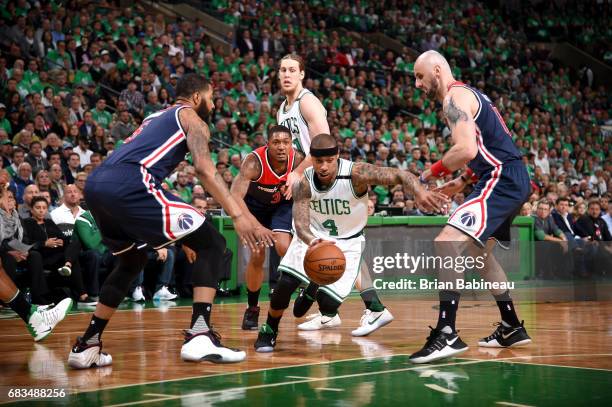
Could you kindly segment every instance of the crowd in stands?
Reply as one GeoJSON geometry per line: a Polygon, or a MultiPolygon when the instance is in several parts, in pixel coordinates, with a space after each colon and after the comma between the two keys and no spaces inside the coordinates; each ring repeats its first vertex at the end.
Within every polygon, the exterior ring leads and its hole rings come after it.
{"type": "MultiPolygon", "coordinates": [[[[149,114],[173,104],[177,78],[192,71],[208,76],[215,87],[211,145],[217,169],[229,186],[247,153],[266,143],[266,130],[274,121],[282,98],[277,81],[277,60],[292,51],[305,57],[308,69],[304,86],[319,96],[327,110],[331,132],[337,137],[342,157],[419,173],[441,157],[449,147],[449,133],[439,108],[414,86],[412,50],[437,49],[448,58],[456,77],[486,92],[499,108],[532,177],[533,192],[524,214],[538,216],[529,207],[545,199],[551,206],[568,197],[570,210],[584,217],[593,200],[598,198],[600,213],[610,219],[609,197],[612,190],[610,149],[601,127],[610,123],[610,93],[594,77],[570,69],[553,60],[546,49],[530,43],[534,27],[545,25],[554,37],[557,23],[579,40],[576,29],[593,41],[606,40],[610,29],[568,18],[571,8],[558,19],[553,14],[533,13],[533,21],[513,18],[510,25],[502,23],[512,7],[495,11],[475,1],[458,3],[443,0],[360,2],[317,0],[302,2],[236,1],[214,0],[207,5],[235,29],[227,33],[230,47],[214,46],[200,20],[171,19],[147,12],[141,5],[119,8],[115,3],[70,1],[4,1],[0,17],[0,180],[11,192],[0,206],[1,262],[12,277],[25,281],[35,302],[45,303],[53,299],[55,289],[66,286],[83,304],[94,304],[101,282],[115,260],[101,241],[99,230],[86,206],[82,193],[88,174],[112,154],[149,114]],[[403,42],[406,47],[401,54],[381,48],[372,42],[362,45],[346,28],[363,33],[382,31],[403,42]]],[[[156,299],[174,298],[167,286],[175,286],[180,294],[188,293],[189,266],[182,251],[173,246],[150,253],[150,268],[156,269],[148,286],[146,273],[134,284],[133,298],[141,301],[145,285],[156,299]]],[[[188,156],[162,185],[206,212],[220,208],[198,182],[188,156]]],[[[370,213],[421,215],[412,198],[400,187],[375,186],[370,192],[370,213]]],[[[468,191],[453,196],[453,206],[461,204],[468,191]]]]}

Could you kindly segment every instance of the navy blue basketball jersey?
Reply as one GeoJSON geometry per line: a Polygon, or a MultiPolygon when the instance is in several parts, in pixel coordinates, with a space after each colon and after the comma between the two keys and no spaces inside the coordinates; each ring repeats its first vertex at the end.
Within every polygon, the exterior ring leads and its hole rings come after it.
{"type": "Polygon", "coordinates": [[[474,117],[474,120],[477,126],[476,133],[476,137],[478,148],[478,155],[467,165],[480,177],[494,170],[494,169],[512,161],[521,160],[521,156],[512,139],[511,134],[506,125],[501,115],[490,99],[486,95],[471,87],[461,82],[455,81],[448,86],[449,91],[452,87],[463,87],[472,91],[479,103],[479,107],[474,117]]]}
{"type": "Polygon", "coordinates": [[[104,161],[103,166],[112,166],[124,164],[133,164],[144,169],[159,182],[167,177],[185,157],[188,151],[186,140],[186,135],[179,122],[179,110],[190,107],[178,104],[152,114],[146,117],[139,128],[135,130],[131,136],[127,138],[121,148],[111,154],[108,159],[104,161]]]}

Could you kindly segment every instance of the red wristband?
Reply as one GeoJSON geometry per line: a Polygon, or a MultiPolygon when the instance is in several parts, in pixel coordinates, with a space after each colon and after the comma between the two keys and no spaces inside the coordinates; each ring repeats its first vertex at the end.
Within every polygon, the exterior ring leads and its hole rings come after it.
{"type": "Polygon", "coordinates": [[[430,169],[431,173],[434,177],[438,178],[442,177],[451,173],[451,171],[443,165],[442,160],[438,160],[437,162],[432,165],[430,169]]]}
{"type": "Polygon", "coordinates": [[[467,168],[462,178],[464,178],[464,180],[468,180],[472,183],[476,183],[478,180],[478,176],[469,168],[467,168]]]}

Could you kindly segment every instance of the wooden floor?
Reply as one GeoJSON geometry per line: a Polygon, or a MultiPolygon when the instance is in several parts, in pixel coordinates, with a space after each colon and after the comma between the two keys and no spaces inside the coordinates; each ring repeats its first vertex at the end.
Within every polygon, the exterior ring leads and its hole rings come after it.
{"type": "MultiPolygon", "coordinates": [[[[156,309],[118,311],[103,334],[104,349],[113,356],[113,367],[83,371],[71,371],[65,364],[71,345],[90,320],[91,313],[68,315],[51,336],[37,345],[32,340],[20,319],[0,320],[0,402],[16,401],[8,398],[6,390],[15,387],[62,388],[74,393],[154,382],[299,365],[312,365],[341,360],[384,358],[409,354],[420,348],[437,316],[434,302],[389,299],[384,301],[395,317],[392,323],[366,338],[353,338],[349,332],[358,325],[363,309],[363,304],[358,297],[347,301],[341,308],[342,327],[324,331],[301,332],[296,329],[296,320],[289,312],[281,323],[276,351],[272,354],[257,354],[252,347],[258,333],[241,331],[240,326],[245,304],[215,305],[212,318],[215,327],[221,334],[225,345],[247,350],[247,361],[238,364],[224,365],[187,363],[180,360],[181,331],[188,326],[192,307],[175,307],[162,312],[156,309]]],[[[534,341],[532,345],[522,348],[497,350],[479,348],[476,340],[491,333],[499,316],[497,308],[493,302],[475,302],[463,301],[459,312],[457,324],[461,337],[471,348],[460,358],[468,360],[498,360],[502,362],[604,369],[612,372],[612,302],[589,302],[518,304],[518,312],[534,341]]],[[[260,324],[264,320],[267,303],[263,303],[260,324]]]]}

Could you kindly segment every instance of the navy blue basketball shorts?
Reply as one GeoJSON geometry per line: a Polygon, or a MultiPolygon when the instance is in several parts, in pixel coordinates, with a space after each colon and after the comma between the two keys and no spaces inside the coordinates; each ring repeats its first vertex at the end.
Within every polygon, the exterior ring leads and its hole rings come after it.
{"type": "Polygon", "coordinates": [[[292,233],[292,201],[287,201],[283,200],[280,204],[274,205],[266,205],[246,195],[245,200],[247,207],[253,216],[265,227],[275,232],[292,233]]]}
{"type": "Polygon", "coordinates": [[[522,162],[518,161],[497,167],[489,173],[484,175],[480,178],[473,191],[466,199],[450,216],[447,223],[472,237],[479,245],[484,246],[488,239],[495,239],[503,247],[507,248],[510,241],[510,227],[514,218],[519,212],[521,207],[528,197],[530,192],[530,186],[528,174],[522,162]]]}
{"type": "Polygon", "coordinates": [[[193,207],[185,203],[181,199],[162,189],[161,184],[143,169],[141,172],[132,168],[118,167],[112,168],[101,168],[93,172],[88,178],[84,193],[87,204],[103,236],[103,241],[115,255],[135,247],[141,249],[145,247],[160,248],[180,239],[197,230],[205,222],[205,217],[193,207]]]}

